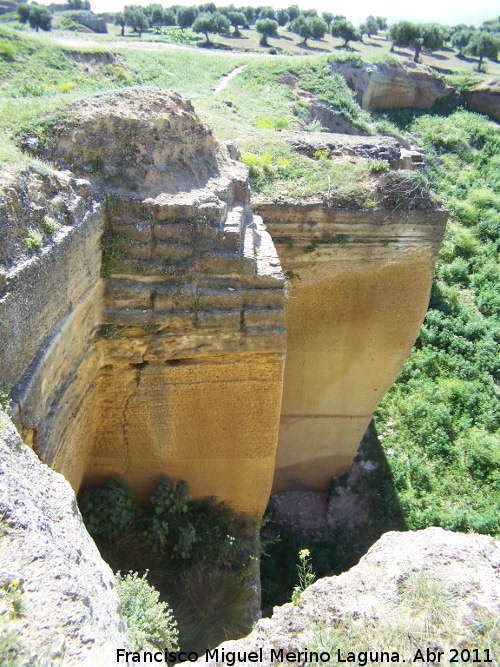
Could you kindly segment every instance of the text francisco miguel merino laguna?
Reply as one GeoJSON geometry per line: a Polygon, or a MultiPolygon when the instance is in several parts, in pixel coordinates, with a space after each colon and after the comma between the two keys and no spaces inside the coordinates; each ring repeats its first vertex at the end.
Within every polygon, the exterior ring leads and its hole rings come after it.
{"type": "MultiPolygon", "coordinates": [[[[381,662],[396,663],[401,661],[398,652],[378,651],[346,652],[338,650],[336,656],[324,651],[311,651],[307,649],[290,651],[272,648],[267,649],[259,648],[254,651],[229,651],[218,648],[212,650],[208,649],[201,655],[194,652],[176,651],[130,651],[123,649],[117,649],[117,663],[126,664],[134,663],[145,664],[163,663],[172,664],[183,662],[195,662],[200,658],[220,662],[230,667],[243,663],[264,663],[264,655],[269,662],[296,663],[327,663],[333,658],[339,663],[352,663],[356,661],[360,667],[375,662],[381,662]]],[[[426,659],[417,655],[415,660],[426,659]]]]}

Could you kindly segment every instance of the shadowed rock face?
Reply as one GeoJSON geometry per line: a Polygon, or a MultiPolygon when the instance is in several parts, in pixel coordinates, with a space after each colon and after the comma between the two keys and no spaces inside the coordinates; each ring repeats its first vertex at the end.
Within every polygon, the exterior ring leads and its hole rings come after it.
{"type": "MultiPolygon", "coordinates": [[[[268,499],[276,463],[275,488],[325,488],[332,475],[347,471],[374,408],[397,374],[417,334],[427,306],[433,267],[444,228],[445,214],[425,204],[359,210],[339,207],[334,200],[255,201],[269,229],[250,207],[247,167],[236,161],[235,147],[217,144],[188,102],[174,94],[150,90],[134,90],[77,103],[56,127],[51,155],[54,161],[73,170],[42,175],[29,172],[4,184],[0,249],[0,378],[12,387],[13,415],[21,434],[43,460],[66,476],[74,488],[104,482],[117,473],[124,477],[140,500],[148,497],[163,474],[187,480],[195,496],[215,495],[250,515],[262,514],[268,499]],[[42,230],[46,217],[57,223],[54,231],[40,233],[40,250],[26,251],[28,229],[42,230]],[[286,290],[282,264],[291,281],[286,290]]],[[[286,139],[305,154],[320,147],[336,159],[383,159],[394,169],[421,164],[421,156],[402,149],[396,140],[323,134],[307,139],[290,134],[286,139]]]]}

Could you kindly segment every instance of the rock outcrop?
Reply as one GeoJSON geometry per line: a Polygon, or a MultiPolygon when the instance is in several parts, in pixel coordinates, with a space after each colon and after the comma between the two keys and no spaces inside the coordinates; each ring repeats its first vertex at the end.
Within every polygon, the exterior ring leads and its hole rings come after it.
{"type": "Polygon", "coordinates": [[[465,100],[469,107],[475,111],[486,114],[500,122],[500,81],[496,79],[492,79],[483,82],[470,91],[465,93],[465,100]]]}
{"type": "Polygon", "coordinates": [[[4,210],[6,225],[2,300],[0,377],[12,387],[13,413],[19,430],[44,461],[64,474],[75,488],[104,481],[117,473],[124,477],[140,499],[148,497],[163,474],[187,480],[196,496],[215,495],[253,516],[263,512],[271,489],[279,420],[286,341],[283,276],[271,238],[258,218],[251,215],[246,167],[230,158],[234,148],[218,145],[186,100],[160,91],[142,90],[106,96],[78,104],[55,129],[50,157],[60,167],[74,170],[35,177],[27,186],[23,178],[5,187],[4,210]],[[30,227],[40,234],[42,247],[34,254],[25,248],[30,227]],[[50,237],[40,232],[47,217],[57,222],[58,230],[50,237]],[[55,188],[60,179],[68,181],[56,199],[55,188]],[[94,187],[92,193],[88,182],[73,175],[90,176],[94,187]]]}
{"type": "MultiPolygon", "coordinates": [[[[188,481],[194,496],[215,495],[250,515],[261,515],[268,501],[276,463],[275,489],[326,488],[331,476],[347,471],[374,408],[395,378],[416,337],[427,306],[434,264],[447,215],[409,189],[394,190],[394,179],[371,175],[361,205],[329,199],[254,200],[268,227],[251,211],[247,168],[236,160],[235,146],[218,144],[187,101],[175,94],[147,89],[105,95],[75,104],[55,126],[44,154],[60,169],[42,174],[31,171],[5,183],[2,192],[0,327],[0,377],[11,389],[13,418],[24,439],[46,463],[67,477],[74,489],[106,481],[116,473],[124,477],[140,500],[148,497],[163,474],[188,481]]],[[[309,154],[320,149],[334,159],[385,161],[393,171],[422,165],[421,154],[401,147],[396,139],[317,134],[282,133],[295,150],[309,154]]]]}
{"type": "Polygon", "coordinates": [[[91,11],[73,11],[65,13],[70,19],[96,33],[107,33],[107,27],[105,19],[91,11]]]}
{"type": "MultiPolygon", "coordinates": [[[[297,605],[289,604],[275,608],[272,618],[261,619],[252,633],[244,639],[226,642],[196,664],[214,665],[253,664],[250,652],[257,652],[259,665],[267,667],[287,661],[282,656],[289,652],[298,664],[338,664],[337,650],[347,662],[347,652],[384,651],[398,654],[397,663],[416,661],[418,665],[436,661],[427,657],[426,650],[442,651],[440,664],[450,664],[450,658],[457,657],[451,649],[460,649],[478,650],[482,659],[488,659],[483,649],[490,649],[489,660],[493,659],[491,646],[499,641],[498,619],[500,614],[500,544],[488,536],[451,533],[438,528],[429,528],[420,532],[386,533],[351,570],[338,576],[319,580],[302,593],[297,605]],[[324,652],[321,660],[304,658],[304,651],[324,652]],[[423,658],[415,660],[418,649],[423,650],[423,658]],[[302,660],[296,657],[301,652],[302,660]]],[[[372,662],[385,662],[378,656],[372,662]]]]}
{"type": "Polygon", "coordinates": [[[361,64],[351,61],[339,62],[331,61],[332,72],[340,73],[346,80],[349,86],[356,90],[358,102],[363,108],[373,110],[382,110],[407,108],[422,109],[431,107],[438,101],[455,96],[455,90],[440,78],[426,69],[413,62],[394,64],[383,63],[361,64]]]}
{"type": "Polygon", "coordinates": [[[444,232],[447,212],[373,209],[361,211],[325,206],[322,201],[273,202],[255,198],[254,209],[263,217],[276,245],[284,271],[291,281],[290,297],[286,304],[288,344],[274,490],[309,488],[323,490],[327,488],[332,477],[348,470],[374,410],[397,376],[416,338],[427,309],[434,265],[444,232]]]}
{"type": "Polygon", "coordinates": [[[117,647],[128,647],[128,638],[114,587],[114,578],[110,568],[102,560],[94,543],[85,530],[72,489],[64,477],[42,464],[33,452],[24,444],[4,413],[0,411],[0,605],[2,617],[2,649],[17,647],[12,654],[20,657],[19,664],[97,666],[114,664],[117,647]],[[8,601],[17,598],[17,605],[10,610],[8,601]]]}

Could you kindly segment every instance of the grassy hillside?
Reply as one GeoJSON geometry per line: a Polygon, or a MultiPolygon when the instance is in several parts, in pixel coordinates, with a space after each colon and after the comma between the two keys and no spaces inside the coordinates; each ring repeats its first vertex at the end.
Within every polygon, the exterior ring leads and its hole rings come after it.
{"type": "Polygon", "coordinates": [[[385,451],[407,527],[414,530],[435,524],[453,530],[500,533],[500,407],[499,396],[500,360],[498,344],[500,340],[500,268],[498,260],[500,247],[500,127],[483,117],[463,110],[448,116],[401,114],[393,119],[426,148],[429,161],[429,175],[444,204],[450,209],[450,220],[437,267],[429,311],[415,346],[396,383],[382,402],[375,419],[379,438],[385,451]]]}

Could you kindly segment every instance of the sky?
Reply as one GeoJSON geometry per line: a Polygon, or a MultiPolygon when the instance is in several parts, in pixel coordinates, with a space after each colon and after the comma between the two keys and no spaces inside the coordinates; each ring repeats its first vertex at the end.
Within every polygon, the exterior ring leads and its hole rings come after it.
{"type": "MultiPolygon", "coordinates": [[[[270,5],[276,8],[286,7],[295,2],[303,9],[316,8],[318,12],[329,11],[335,14],[343,14],[354,23],[358,23],[365,19],[368,15],[373,14],[386,17],[390,23],[403,19],[418,21],[434,21],[447,24],[470,23],[478,25],[488,18],[500,16],[500,0],[478,0],[474,2],[470,0],[415,0],[408,2],[401,0],[327,0],[274,0],[273,2],[249,0],[214,0],[216,5],[221,6],[227,5],[232,2],[236,5],[270,5]]],[[[146,5],[155,1],[165,6],[176,4],[186,5],[199,4],[207,0],[91,0],[91,5],[94,12],[111,12],[120,11],[125,4],[137,4],[146,5]]]]}

